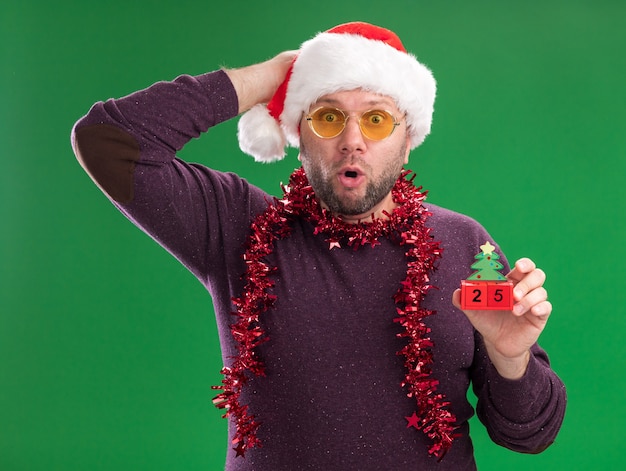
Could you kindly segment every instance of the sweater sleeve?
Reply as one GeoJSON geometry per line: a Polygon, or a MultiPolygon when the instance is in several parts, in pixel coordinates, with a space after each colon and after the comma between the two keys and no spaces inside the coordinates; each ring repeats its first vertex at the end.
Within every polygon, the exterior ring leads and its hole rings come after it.
{"type": "MultiPolygon", "coordinates": [[[[563,383],[551,367],[547,353],[536,343],[531,349],[530,361],[524,376],[518,380],[509,380],[501,376],[489,359],[481,334],[474,330],[475,342],[475,352],[472,370],[472,386],[477,398],[477,414],[494,443],[521,453],[540,453],[553,443],[560,429],[565,414],[566,392],[563,383]]],[[[483,236],[478,240],[493,240],[483,227],[478,225],[473,229],[483,236]]],[[[510,265],[506,257],[495,243],[504,266],[503,273],[510,271],[510,265]]]]}
{"type": "Polygon", "coordinates": [[[237,253],[245,239],[251,215],[258,211],[267,195],[234,174],[217,172],[200,165],[187,163],[177,158],[176,154],[187,142],[237,114],[238,100],[231,82],[222,70],[197,76],[183,75],[170,82],[160,82],[125,97],[96,103],[85,116],[76,123],[72,131],[72,146],[79,162],[102,191],[127,217],[175,256],[205,284],[209,283],[209,274],[225,268],[224,253],[237,253]]]}
{"type": "Polygon", "coordinates": [[[476,355],[473,377],[473,388],[478,399],[477,408],[478,417],[485,426],[491,438],[495,443],[515,451],[526,453],[540,453],[554,442],[563,421],[566,403],[566,393],[564,385],[558,376],[551,368],[546,352],[537,345],[532,347],[530,361],[525,375],[517,380],[509,380],[501,377],[489,360],[480,334],[476,333],[476,355]]]}
{"type": "Polygon", "coordinates": [[[131,94],[125,97],[96,103],[85,117],[76,123],[72,132],[72,144],[78,160],[92,178],[112,200],[122,204],[132,202],[134,195],[134,170],[137,163],[159,165],[170,163],[175,159],[177,153],[188,141],[206,131],[211,127],[236,115],[238,103],[234,88],[223,70],[195,77],[183,75],[170,82],[159,82],[146,89],[131,94]]]}
{"type": "MultiPolygon", "coordinates": [[[[535,344],[531,350],[531,358],[525,375],[518,380],[508,380],[501,377],[489,359],[482,336],[473,328],[473,358],[469,371],[472,387],[477,398],[477,414],[495,443],[518,452],[537,453],[545,449],[555,440],[564,416],[566,403],[566,393],[564,385],[551,367],[546,352],[535,344]]],[[[511,268],[507,259],[491,235],[476,221],[463,215],[430,205],[433,215],[430,219],[435,240],[443,240],[444,250],[440,268],[435,272],[434,284],[451,294],[458,286],[459,280],[466,279],[472,272],[468,262],[473,260],[478,247],[486,241],[492,241],[501,257],[504,274],[511,268]]]]}

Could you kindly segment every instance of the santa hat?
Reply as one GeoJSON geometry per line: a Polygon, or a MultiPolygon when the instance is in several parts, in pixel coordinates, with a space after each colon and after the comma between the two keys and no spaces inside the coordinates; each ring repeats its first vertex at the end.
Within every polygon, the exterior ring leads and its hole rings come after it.
{"type": "Polygon", "coordinates": [[[361,89],[391,97],[401,112],[405,113],[412,149],[421,144],[430,131],[436,88],[436,83],[430,70],[405,49],[397,35],[390,30],[366,23],[354,22],[340,25],[319,34],[303,43],[281,84],[268,104],[257,104],[240,118],[238,126],[238,136],[240,148],[260,162],[270,162],[283,159],[286,145],[299,147],[299,127],[303,113],[308,113],[310,105],[322,96],[340,91],[361,89]]]}

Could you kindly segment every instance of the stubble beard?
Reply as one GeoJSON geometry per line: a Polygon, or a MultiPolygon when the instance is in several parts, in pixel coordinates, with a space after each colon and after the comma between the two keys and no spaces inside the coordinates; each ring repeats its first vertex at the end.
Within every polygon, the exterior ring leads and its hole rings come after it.
{"type": "MultiPolygon", "coordinates": [[[[320,164],[321,159],[310,155],[301,141],[300,148],[301,160],[308,179],[316,195],[328,208],[331,212],[337,215],[354,216],[367,214],[389,194],[400,175],[403,167],[403,160],[406,150],[406,145],[402,146],[396,158],[392,160],[392,165],[387,166],[381,175],[375,181],[369,180],[366,185],[365,194],[360,198],[343,198],[334,190],[333,181],[336,177],[336,172],[331,168],[325,168],[320,164]]],[[[362,167],[368,167],[361,162],[362,167]]],[[[354,161],[359,162],[356,157],[354,161]]]]}

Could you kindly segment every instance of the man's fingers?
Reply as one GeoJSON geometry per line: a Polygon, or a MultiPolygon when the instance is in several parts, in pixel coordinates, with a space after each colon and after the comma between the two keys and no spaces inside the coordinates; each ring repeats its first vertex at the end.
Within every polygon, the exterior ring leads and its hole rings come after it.
{"type": "Polygon", "coordinates": [[[546,275],[544,271],[538,268],[534,268],[533,270],[528,273],[522,278],[519,280],[514,289],[514,297],[516,301],[520,300],[529,293],[534,290],[538,288],[542,287],[546,279],[546,275]]]}
{"type": "Polygon", "coordinates": [[[510,280],[515,281],[519,281],[525,277],[529,273],[536,268],[535,264],[531,259],[527,258],[520,258],[515,264],[513,268],[507,276],[510,280]]]}
{"type": "Polygon", "coordinates": [[[547,301],[548,296],[546,290],[541,286],[534,289],[517,301],[513,308],[513,313],[516,315],[522,315],[529,311],[536,311],[545,314],[545,306],[540,307],[535,310],[535,306],[538,306],[547,301]]]}

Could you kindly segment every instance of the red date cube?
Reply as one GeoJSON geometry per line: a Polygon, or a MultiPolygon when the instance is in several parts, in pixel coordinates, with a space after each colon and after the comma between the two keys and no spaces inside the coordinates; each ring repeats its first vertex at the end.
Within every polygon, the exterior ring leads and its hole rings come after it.
{"type": "Polygon", "coordinates": [[[512,310],[513,306],[513,283],[505,281],[501,282],[497,281],[471,281],[463,280],[461,284],[461,309],[466,310],[512,310]]]}

